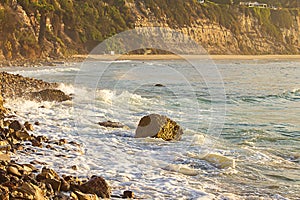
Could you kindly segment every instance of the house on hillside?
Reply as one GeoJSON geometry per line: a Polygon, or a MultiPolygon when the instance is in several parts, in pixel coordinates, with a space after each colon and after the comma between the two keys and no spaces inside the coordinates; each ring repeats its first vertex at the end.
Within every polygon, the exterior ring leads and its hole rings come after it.
{"type": "Polygon", "coordinates": [[[264,3],[254,2],[240,2],[240,6],[241,5],[249,7],[254,7],[263,8],[267,8],[268,6],[268,5],[264,3]]]}

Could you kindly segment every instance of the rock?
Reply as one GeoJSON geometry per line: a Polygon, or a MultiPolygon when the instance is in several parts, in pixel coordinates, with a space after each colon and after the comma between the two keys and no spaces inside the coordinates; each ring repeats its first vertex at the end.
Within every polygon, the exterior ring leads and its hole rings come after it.
{"type": "Polygon", "coordinates": [[[36,139],[34,139],[30,142],[32,142],[32,146],[33,146],[41,148],[43,147],[41,142],[36,139]]]}
{"type": "Polygon", "coordinates": [[[36,126],[40,125],[40,122],[37,121],[33,124],[36,125],[38,125],[36,126]]]}
{"type": "Polygon", "coordinates": [[[51,187],[55,192],[59,192],[61,187],[61,181],[59,176],[54,170],[50,169],[48,169],[44,167],[42,170],[42,172],[36,176],[36,180],[45,183],[47,185],[51,185],[51,187]]]}
{"type": "Polygon", "coordinates": [[[0,161],[10,161],[10,155],[8,154],[4,154],[0,152],[0,161]]]}
{"type": "Polygon", "coordinates": [[[14,133],[16,134],[15,135],[17,139],[22,140],[30,140],[31,138],[31,136],[25,131],[18,131],[14,133]]]}
{"type": "Polygon", "coordinates": [[[70,196],[74,196],[74,194],[75,194],[78,200],[99,200],[98,196],[95,194],[85,194],[79,191],[75,191],[73,195],[70,196]]]}
{"type": "Polygon", "coordinates": [[[104,178],[97,176],[93,176],[89,181],[79,186],[79,188],[83,193],[94,194],[95,194],[102,198],[110,198],[111,194],[111,189],[107,182],[106,182],[104,178]]]}
{"type": "Polygon", "coordinates": [[[211,153],[206,155],[201,159],[208,161],[207,162],[211,163],[219,168],[223,168],[221,169],[228,168],[235,168],[235,160],[231,158],[229,158],[223,155],[211,153]]]}
{"type": "Polygon", "coordinates": [[[19,171],[17,167],[11,166],[10,166],[7,168],[7,172],[13,175],[19,176],[23,176],[22,175],[19,171]]]}
{"type": "Polygon", "coordinates": [[[158,87],[166,87],[162,84],[156,84],[153,86],[158,87]]]}
{"type": "Polygon", "coordinates": [[[75,165],[74,165],[70,167],[72,168],[70,169],[77,170],[78,170],[78,167],[75,165]]]}
{"type": "Polygon", "coordinates": [[[13,197],[17,198],[21,198],[28,197],[24,199],[42,200],[46,200],[44,191],[37,186],[31,183],[24,182],[24,183],[13,192],[13,197]]]}
{"type": "Polygon", "coordinates": [[[125,191],[124,190],[122,197],[123,198],[134,198],[134,193],[131,191],[127,191],[129,190],[125,191]]]}
{"type": "Polygon", "coordinates": [[[61,187],[60,190],[66,192],[68,192],[70,189],[70,184],[62,178],[60,179],[61,183],[61,187]]]}
{"type": "Polygon", "coordinates": [[[100,122],[98,123],[100,126],[114,128],[126,128],[126,126],[119,122],[105,121],[107,122],[100,122]]]}
{"type": "Polygon", "coordinates": [[[3,99],[1,93],[0,94],[0,117],[7,112],[6,108],[4,108],[3,103],[4,105],[3,99]]]}
{"type": "Polygon", "coordinates": [[[0,199],[3,200],[9,200],[9,194],[10,192],[8,187],[3,187],[5,186],[0,185],[0,199]]]}
{"type": "Polygon", "coordinates": [[[33,125],[28,122],[25,122],[24,125],[26,129],[26,130],[31,131],[33,131],[34,130],[33,125]]]}
{"type": "Polygon", "coordinates": [[[46,89],[38,92],[33,92],[30,94],[30,98],[35,100],[42,101],[55,101],[60,102],[64,101],[71,100],[71,97],[60,90],[54,89],[46,89]]]}
{"type": "Polygon", "coordinates": [[[9,128],[15,130],[13,131],[18,131],[22,130],[24,126],[19,122],[19,121],[15,120],[14,121],[10,123],[9,128]]]}
{"type": "Polygon", "coordinates": [[[136,131],[135,137],[138,138],[152,137],[161,138],[164,140],[168,141],[173,140],[180,140],[181,136],[183,133],[182,129],[176,122],[165,116],[156,114],[151,114],[147,116],[145,116],[140,120],[137,128],[136,131]]]}

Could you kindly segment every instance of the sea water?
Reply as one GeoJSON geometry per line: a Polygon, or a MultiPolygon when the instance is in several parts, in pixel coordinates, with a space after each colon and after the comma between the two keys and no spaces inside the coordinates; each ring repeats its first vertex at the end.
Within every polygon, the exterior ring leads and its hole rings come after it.
{"type": "Polygon", "coordinates": [[[51,82],[61,82],[59,88],[65,92],[73,95],[73,101],[61,103],[25,101],[21,99],[16,99],[5,102],[7,106],[17,111],[17,117],[22,120],[39,121],[40,125],[35,127],[34,134],[45,135],[53,140],[62,138],[80,143],[79,149],[67,144],[66,147],[55,146],[55,150],[36,148],[36,153],[21,153],[14,157],[18,162],[29,162],[37,159],[62,174],[68,174],[86,178],[95,174],[105,177],[113,188],[113,194],[120,194],[125,190],[133,190],[138,199],[244,199],[248,198],[277,199],[300,199],[300,61],[243,60],[245,61],[229,60],[212,62],[208,60],[201,60],[203,66],[214,65],[220,74],[221,80],[208,79],[187,61],[170,60],[166,61],[98,61],[94,60],[54,67],[22,68],[12,68],[2,69],[12,73],[40,79],[51,82]],[[177,142],[167,142],[160,139],[147,138],[139,139],[133,137],[140,118],[151,113],[156,113],[166,115],[178,122],[184,129],[182,140],[177,142]],[[120,122],[128,127],[123,129],[114,129],[101,127],[96,123],[109,120],[120,122]],[[222,168],[218,160],[204,159],[206,154],[219,155],[235,163],[222,168]],[[214,99],[212,93],[216,88],[222,89],[225,95],[224,100],[214,99]],[[154,85],[162,83],[163,87],[158,87],[154,85]],[[71,169],[75,164],[79,170],[71,169]],[[215,129],[210,127],[220,127],[215,129]]]}

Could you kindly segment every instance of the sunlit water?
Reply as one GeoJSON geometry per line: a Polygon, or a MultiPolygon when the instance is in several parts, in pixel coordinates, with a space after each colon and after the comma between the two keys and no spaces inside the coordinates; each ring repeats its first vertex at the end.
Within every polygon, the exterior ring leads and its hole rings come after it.
{"type": "MultiPolygon", "coordinates": [[[[15,73],[48,81],[64,83],[59,88],[66,92],[74,94],[74,101],[60,104],[45,102],[40,103],[24,101],[19,99],[7,102],[7,106],[18,111],[18,117],[24,120],[39,121],[41,125],[35,127],[35,134],[43,134],[53,139],[65,138],[83,144],[80,152],[71,150],[66,158],[56,157],[63,152],[58,146],[56,152],[45,148],[36,150],[41,154],[20,155],[15,157],[19,162],[28,162],[34,160],[42,161],[62,174],[69,174],[87,177],[96,174],[104,176],[112,185],[114,195],[128,189],[133,190],[138,198],[151,199],[233,199],[255,198],[278,199],[300,199],[300,63],[295,61],[218,61],[216,65],[222,75],[226,94],[226,114],[222,132],[218,134],[209,131],[209,125],[222,123],[213,118],[214,105],[223,104],[210,97],[210,89],[204,79],[186,61],[122,61],[110,63],[106,71],[100,70],[107,62],[86,62],[84,66],[89,66],[90,71],[81,77],[83,68],[81,64],[71,64],[66,66],[30,68],[10,68],[5,70],[15,73]],[[185,134],[180,142],[165,142],[159,139],[134,139],[135,129],[141,117],[151,113],[157,113],[166,115],[177,121],[183,127],[185,134]],[[201,159],[203,152],[219,153],[236,161],[236,168],[221,169],[208,162],[201,159]],[[130,129],[109,129],[98,126],[97,122],[106,120],[120,121],[130,129]],[[155,87],[155,83],[161,83],[166,87],[155,87]],[[71,170],[72,165],[78,165],[78,170],[71,170]],[[42,104],[46,108],[39,108],[42,104]]],[[[213,87],[222,87],[222,83],[216,82],[213,87]]],[[[203,65],[212,64],[204,60],[203,65]]]]}

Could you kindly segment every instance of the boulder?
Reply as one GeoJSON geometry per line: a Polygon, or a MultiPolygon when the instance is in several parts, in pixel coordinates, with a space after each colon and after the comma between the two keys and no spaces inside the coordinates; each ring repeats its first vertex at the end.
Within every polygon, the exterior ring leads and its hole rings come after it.
{"type": "Polygon", "coordinates": [[[26,182],[22,184],[22,185],[11,192],[11,196],[15,199],[25,199],[42,200],[46,200],[44,191],[42,190],[37,186],[31,183],[26,183],[26,182]]]}
{"type": "Polygon", "coordinates": [[[99,200],[98,196],[95,194],[85,194],[81,192],[77,191],[75,191],[72,195],[71,193],[71,197],[75,198],[75,199],[77,198],[79,200],[99,200]]]}
{"type": "Polygon", "coordinates": [[[165,116],[157,114],[149,114],[151,115],[144,116],[139,122],[135,135],[136,138],[142,138],[149,137],[162,138],[162,139],[167,141],[174,140],[180,140],[181,136],[183,133],[182,129],[176,122],[165,116]]]}
{"type": "Polygon", "coordinates": [[[71,97],[60,90],[54,89],[46,89],[38,92],[31,92],[30,94],[30,98],[35,100],[42,101],[55,101],[60,102],[64,101],[71,100],[71,97]]]}
{"type": "Polygon", "coordinates": [[[15,131],[20,131],[24,128],[23,123],[22,125],[19,121],[15,120],[11,122],[9,126],[9,128],[14,130],[15,131]]]}
{"type": "Polygon", "coordinates": [[[95,194],[100,197],[103,198],[110,198],[111,194],[111,188],[105,180],[104,178],[97,176],[92,176],[92,178],[87,182],[81,185],[79,188],[81,191],[81,192],[89,194],[95,194]]]}

